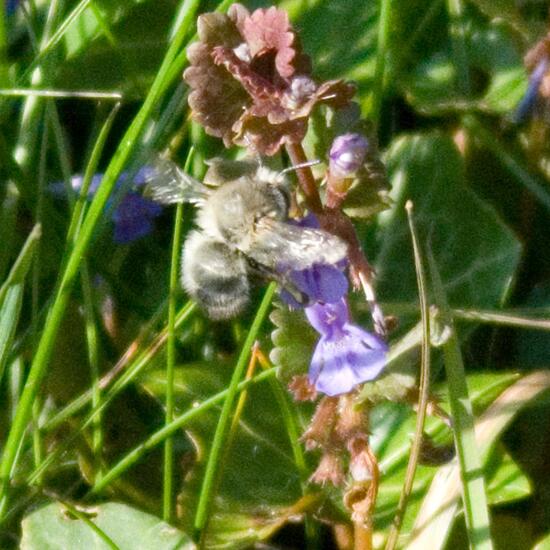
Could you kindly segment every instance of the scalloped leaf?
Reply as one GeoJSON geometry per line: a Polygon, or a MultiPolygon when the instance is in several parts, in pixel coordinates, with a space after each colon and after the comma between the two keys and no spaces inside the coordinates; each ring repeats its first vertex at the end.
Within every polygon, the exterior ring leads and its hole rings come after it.
{"type": "Polygon", "coordinates": [[[343,203],[343,210],[350,218],[370,218],[376,214],[390,208],[392,203],[389,193],[388,187],[384,179],[376,178],[370,178],[366,174],[355,179],[343,203]]]}
{"type": "Polygon", "coordinates": [[[279,379],[286,385],[291,381],[294,376],[305,375],[308,371],[313,351],[319,337],[307,320],[302,310],[290,310],[287,306],[279,305],[270,313],[270,320],[276,327],[271,334],[273,348],[270,354],[270,358],[274,365],[279,367],[278,374],[279,379]]]}
{"type": "Polygon", "coordinates": [[[422,328],[419,323],[398,341],[392,343],[388,357],[388,363],[380,377],[373,381],[364,384],[357,399],[361,402],[367,401],[373,404],[388,401],[403,402],[410,393],[416,386],[417,382],[419,358],[419,351],[422,335],[422,328]]]}

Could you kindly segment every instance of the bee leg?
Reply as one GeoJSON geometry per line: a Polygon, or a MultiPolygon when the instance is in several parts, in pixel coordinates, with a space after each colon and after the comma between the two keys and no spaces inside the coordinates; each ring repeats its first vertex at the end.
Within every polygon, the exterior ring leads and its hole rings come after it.
{"type": "Polygon", "coordinates": [[[312,301],[308,295],[300,290],[290,279],[286,273],[278,271],[274,269],[259,263],[250,257],[246,257],[249,269],[252,274],[261,278],[275,281],[290,294],[293,299],[299,304],[304,307],[307,307],[312,304],[312,301]]]}

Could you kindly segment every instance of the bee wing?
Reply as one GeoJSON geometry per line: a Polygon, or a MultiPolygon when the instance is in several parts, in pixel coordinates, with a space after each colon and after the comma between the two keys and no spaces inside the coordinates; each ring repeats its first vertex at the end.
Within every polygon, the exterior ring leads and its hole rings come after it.
{"type": "Polygon", "coordinates": [[[249,250],[242,250],[248,256],[258,263],[273,269],[286,269],[301,270],[310,267],[314,264],[334,264],[346,258],[347,248],[346,243],[338,237],[320,229],[300,227],[270,218],[263,218],[256,223],[255,239],[249,250]]]}
{"type": "Polygon", "coordinates": [[[205,200],[208,195],[209,191],[208,187],[185,172],[174,162],[165,158],[159,157],[154,160],[151,171],[145,178],[145,182],[147,186],[147,192],[151,199],[162,204],[169,204],[185,202],[200,204],[205,200]]]}

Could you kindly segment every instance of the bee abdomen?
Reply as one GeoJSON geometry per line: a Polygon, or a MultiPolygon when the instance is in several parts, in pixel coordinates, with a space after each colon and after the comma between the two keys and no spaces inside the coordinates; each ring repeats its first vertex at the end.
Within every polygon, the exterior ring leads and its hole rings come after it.
{"type": "Polygon", "coordinates": [[[216,320],[228,319],[237,315],[245,308],[249,300],[249,284],[247,274],[247,267],[241,255],[232,249],[224,243],[211,238],[198,231],[191,232],[184,245],[182,261],[182,283],[189,294],[207,313],[210,318],[216,320]]]}

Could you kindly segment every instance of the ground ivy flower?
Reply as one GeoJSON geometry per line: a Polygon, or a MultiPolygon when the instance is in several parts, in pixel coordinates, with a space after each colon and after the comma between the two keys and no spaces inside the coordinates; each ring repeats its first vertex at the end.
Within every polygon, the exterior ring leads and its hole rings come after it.
{"type": "MultiPolygon", "coordinates": [[[[152,231],[154,218],[158,217],[162,212],[162,206],[155,202],[142,196],[137,190],[148,182],[155,173],[155,168],[148,166],[144,166],[134,174],[131,182],[128,182],[129,173],[123,172],[116,183],[116,190],[125,185],[129,189],[124,195],[110,216],[114,224],[113,241],[118,244],[126,244],[144,237],[152,231]]],[[[93,176],[88,189],[87,197],[91,199],[97,191],[103,177],[103,173],[98,173],[93,176]]],[[[79,192],[83,183],[83,175],[73,175],[70,181],[73,191],[79,192]]],[[[65,193],[65,186],[61,181],[49,185],[49,190],[56,195],[61,195],[65,193]]],[[[111,208],[110,200],[107,204],[107,209],[111,208]]]]}
{"type": "Polygon", "coordinates": [[[351,323],[346,298],[341,298],[337,303],[317,303],[304,309],[311,326],[322,335],[314,351],[309,372],[309,381],[318,391],[330,396],[334,396],[350,392],[359,384],[376,378],[386,364],[387,344],[380,338],[351,323]]]}
{"type": "MultiPolygon", "coordinates": [[[[318,391],[330,396],[348,393],[359,384],[375,378],[385,366],[388,347],[382,339],[353,324],[350,319],[346,297],[348,290],[348,281],[343,271],[346,266],[344,261],[343,265],[317,264],[305,270],[289,272],[287,278],[294,288],[306,296],[310,303],[304,310],[310,324],[321,336],[315,348],[310,365],[309,374],[309,382],[318,391]]],[[[319,222],[312,213],[304,218],[293,222],[303,227],[319,228],[319,222]]],[[[303,307],[289,290],[282,289],[281,297],[289,306],[297,308],[303,307]]]]}
{"type": "Polygon", "coordinates": [[[19,2],[19,0],[5,0],[5,5],[6,13],[9,15],[13,14],[16,10],[18,6],[19,2]]]}
{"type": "Polygon", "coordinates": [[[329,167],[331,176],[338,178],[348,178],[353,177],[358,170],[363,166],[367,152],[369,148],[369,142],[363,135],[356,133],[346,133],[335,138],[331,147],[329,154],[329,167]]]}
{"type": "MultiPolygon", "coordinates": [[[[290,285],[304,295],[310,303],[320,302],[333,303],[338,301],[348,293],[348,281],[343,271],[346,266],[346,260],[337,265],[316,264],[307,269],[290,271],[286,276],[290,285]]],[[[302,227],[321,228],[317,219],[313,214],[309,214],[300,220],[290,220],[289,222],[302,227]]],[[[283,288],[279,294],[286,304],[294,308],[299,308],[305,305],[299,302],[293,294],[283,288]]],[[[280,266],[280,272],[285,273],[285,266],[280,266]]]]}
{"type": "Polygon", "coordinates": [[[529,82],[528,89],[517,107],[513,118],[515,123],[519,124],[525,122],[536,110],[541,97],[540,88],[549,67],[549,61],[547,57],[543,57],[538,63],[533,70],[529,78],[529,82]]]}
{"type": "Polygon", "coordinates": [[[518,124],[524,122],[533,115],[542,116],[545,108],[550,98],[550,33],[534,45],[527,53],[524,59],[525,66],[529,74],[529,82],[527,91],[517,107],[513,117],[513,121],[518,124]]]}
{"type": "MultiPolygon", "coordinates": [[[[338,265],[316,264],[309,268],[300,271],[294,270],[287,274],[288,283],[305,297],[309,303],[322,302],[331,303],[336,302],[346,295],[348,290],[348,281],[342,270],[347,266],[345,261],[338,265]]],[[[300,220],[289,220],[289,222],[302,227],[311,227],[319,230],[319,221],[313,214],[309,214],[300,220]]],[[[304,307],[304,303],[300,303],[291,292],[283,288],[280,293],[281,299],[292,308],[304,307]]],[[[283,274],[286,270],[285,266],[280,266],[280,270],[283,274]]]]}
{"type": "Polygon", "coordinates": [[[112,218],[114,225],[113,239],[115,243],[124,244],[134,241],[143,237],[150,233],[153,229],[153,219],[160,215],[162,211],[162,207],[158,204],[150,200],[135,192],[128,192],[123,198],[113,213],[112,218]]]}

